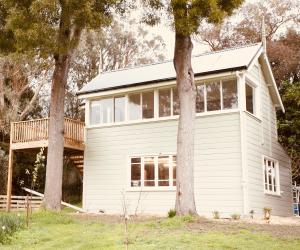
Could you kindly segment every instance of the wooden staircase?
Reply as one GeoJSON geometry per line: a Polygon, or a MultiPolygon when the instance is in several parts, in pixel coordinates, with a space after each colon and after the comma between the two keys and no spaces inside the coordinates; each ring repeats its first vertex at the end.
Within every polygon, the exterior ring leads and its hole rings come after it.
{"type": "Polygon", "coordinates": [[[75,156],[70,156],[69,158],[72,162],[76,168],[77,168],[81,175],[82,177],[83,175],[84,160],[84,156],[82,155],[73,155],[75,156]]]}

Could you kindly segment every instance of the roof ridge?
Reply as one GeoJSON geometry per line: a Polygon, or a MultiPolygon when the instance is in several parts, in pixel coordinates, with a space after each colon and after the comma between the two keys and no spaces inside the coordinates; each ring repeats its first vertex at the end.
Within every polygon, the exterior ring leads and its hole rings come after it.
{"type": "MultiPolygon", "coordinates": [[[[234,47],[226,48],[221,50],[215,51],[209,51],[205,52],[192,56],[192,58],[208,55],[213,54],[234,50],[243,48],[255,46],[259,44],[261,44],[261,42],[257,42],[259,43],[246,44],[234,47]]],[[[100,73],[100,75],[123,71],[133,69],[146,67],[154,65],[162,64],[172,62],[173,60],[171,59],[160,62],[155,62],[147,64],[135,66],[127,67],[119,69],[111,70],[100,73]]]]}

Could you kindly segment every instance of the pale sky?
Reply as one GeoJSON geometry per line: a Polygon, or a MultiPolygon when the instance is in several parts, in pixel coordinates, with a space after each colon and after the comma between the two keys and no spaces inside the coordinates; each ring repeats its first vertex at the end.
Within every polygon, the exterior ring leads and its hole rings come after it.
{"type": "MultiPolygon", "coordinates": [[[[149,31],[154,34],[159,35],[162,37],[166,45],[166,59],[171,59],[173,58],[174,48],[174,33],[171,29],[171,28],[163,24],[160,24],[160,25],[153,27],[149,27],[149,31]]],[[[203,52],[209,51],[209,47],[202,44],[196,43],[198,42],[193,41],[194,48],[193,51],[193,55],[195,55],[199,54],[203,52]]],[[[252,3],[262,1],[266,1],[264,0],[247,0],[244,2],[248,3],[252,3]]]]}

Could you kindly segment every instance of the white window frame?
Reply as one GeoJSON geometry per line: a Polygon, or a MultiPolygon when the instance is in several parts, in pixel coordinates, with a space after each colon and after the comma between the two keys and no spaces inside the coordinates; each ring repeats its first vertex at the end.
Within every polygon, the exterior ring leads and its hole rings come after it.
{"type": "MultiPolygon", "coordinates": [[[[254,81],[247,76],[246,75],[245,82],[245,91],[246,89],[246,85],[250,86],[252,88],[253,102],[253,113],[247,111],[246,106],[246,96],[244,97],[245,103],[245,111],[249,114],[258,118],[259,119],[260,119],[259,104],[259,85],[254,81]]],[[[246,92],[244,92],[244,95],[246,95],[246,92]]]]}
{"type": "MultiPolygon", "coordinates": [[[[86,100],[86,102],[90,105],[93,101],[97,101],[103,99],[110,98],[114,98],[122,96],[126,97],[125,98],[125,120],[121,122],[102,123],[96,124],[91,124],[91,120],[90,107],[87,111],[89,112],[88,117],[86,124],[88,129],[92,128],[107,127],[125,125],[130,124],[145,123],[157,121],[172,120],[177,120],[179,117],[179,115],[173,115],[173,89],[177,85],[171,84],[148,89],[144,88],[139,90],[119,92],[116,94],[106,95],[102,95],[98,98],[95,96],[86,100]],[[171,99],[171,115],[164,117],[159,117],[159,102],[158,93],[160,89],[170,89],[171,99]],[[144,119],[142,117],[142,93],[152,91],[154,92],[154,118],[144,119]],[[139,94],[140,98],[141,105],[140,112],[140,119],[132,120],[129,119],[129,94],[139,94]]],[[[239,103],[241,99],[239,89],[238,92],[238,107],[233,109],[223,109],[223,105],[222,100],[223,98],[222,81],[231,79],[236,81],[238,90],[239,86],[239,82],[235,75],[228,77],[224,77],[214,78],[210,79],[196,80],[196,85],[204,84],[204,112],[196,113],[196,117],[200,117],[205,116],[222,114],[233,113],[239,112],[240,108],[239,103]],[[207,111],[207,98],[206,83],[210,82],[219,82],[220,88],[220,94],[221,110],[207,111]]]]}
{"type": "Polygon", "coordinates": [[[127,182],[126,189],[128,191],[138,192],[151,191],[176,191],[176,186],[173,186],[173,164],[172,157],[176,155],[177,154],[173,152],[171,153],[147,154],[139,154],[131,155],[127,157],[127,173],[126,184],[127,182]],[[160,156],[168,156],[169,158],[169,186],[158,186],[158,157],[160,156]],[[144,186],[144,158],[147,157],[154,157],[154,162],[155,170],[154,168],[155,176],[155,186],[144,186]],[[141,186],[139,187],[132,187],[131,184],[131,158],[141,158],[141,186]]]}
{"type": "Polygon", "coordinates": [[[280,174],[279,161],[275,159],[268,156],[263,155],[262,157],[262,161],[263,179],[263,186],[264,194],[271,195],[281,196],[280,183],[280,174]],[[272,180],[272,190],[271,190],[269,189],[268,176],[267,177],[267,182],[265,182],[265,168],[267,167],[264,162],[266,161],[270,161],[274,163],[275,176],[276,184],[276,191],[273,190],[274,189],[273,184],[273,177],[272,180]],[[265,186],[265,185],[267,184],[267,190],[265,186]]]}

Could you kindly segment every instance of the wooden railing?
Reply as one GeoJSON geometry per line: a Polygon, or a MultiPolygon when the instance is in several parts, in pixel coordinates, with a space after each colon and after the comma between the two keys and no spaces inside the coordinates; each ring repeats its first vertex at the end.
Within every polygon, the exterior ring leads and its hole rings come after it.
{"type": "MultiPolygon", "coordinates": [[[[49,117],[44,119],[39,119],[27,121],[16,122],[12,123],[12,143],[16,143],[29,142],[46,140],[48,139],[49,121],[49,117]]],[[[83,143],[84,139],[84,123],[79,121],[74,120],[67,118],[65,118],[64,138],[69,142],[76,143],[83,143]]]]}

